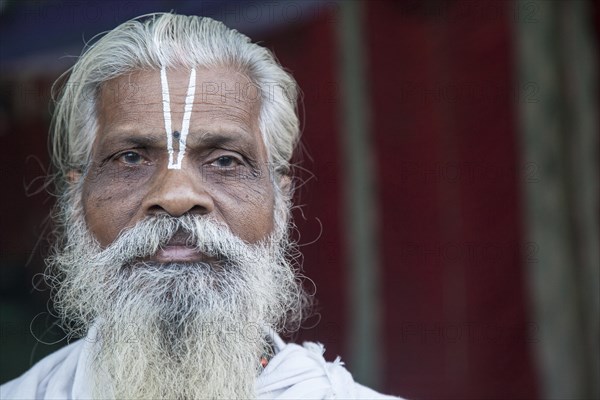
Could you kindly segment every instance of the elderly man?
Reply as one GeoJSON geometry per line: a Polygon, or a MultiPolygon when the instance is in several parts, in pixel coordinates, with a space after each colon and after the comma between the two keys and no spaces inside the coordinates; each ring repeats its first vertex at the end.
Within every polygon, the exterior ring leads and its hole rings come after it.
{"type": "Polygon", "coordinates": [[[158,13],[124,23],[90,46],[71,70],[59,94],[52,130],[52,148],[59,199],[55,215],[60,234],[48,263],[47,279],[53,290],[55,306],[70,337],[84,337],[40,361],[31,370],[0,388],[2,398],[35,399],[89,398],[142,399],[258,398],[388,398],[354,382],[339,360],[325,362],[321,344],[285,344],[275,332],[297,328],[309,299],[302,290],[293,262],[297,253],[287,234],[293,186],[289,163],[300,133],[296,107],[297,87],[292,77],[283,70],[268,50],[250,42],[249,38],[211,19],[158,13]]]}

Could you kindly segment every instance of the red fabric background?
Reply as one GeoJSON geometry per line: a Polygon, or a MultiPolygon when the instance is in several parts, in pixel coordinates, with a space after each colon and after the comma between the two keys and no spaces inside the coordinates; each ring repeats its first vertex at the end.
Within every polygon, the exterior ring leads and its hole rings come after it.
{"type": "MultiPolygon", "coordinates": [[[[384,311],[384,369],[383,390],[414,399],[423,398],[537,398],[538,392],[530,345],[538,336],[529,314],[524,284],[523,252],[528,249],[521,232],[520,180],[536,172],[518,160],[516,106],[529,92],[514,85],[511,5],[507,2],[491,2],[482,7],[473,2],[430,2],[428,8],[419,2],[366,2],[365,24],[369,93],[372,104],[372,128],[378,189],[384,311]]],[[[317,284],[322,322],[316,328],[304,331],[299,338],[325,342],[328,358],[348,354],[345,286],[347,259],[341,234],[344,230],[340,175],[344,173],[340,155],[337,94],[337,56],[334,15],[325,15],[306,26],[289,29],[264,40],[285,66],[291,70],[304,90],[304,143],[313,161],[305,157],[303,165],[317,175],[299,191],[305,221],[295,212],[303,243],[311,242],[319,236],[318,218],[324,227],[318,242],[304,247],[306,273],[317,284]]]]}

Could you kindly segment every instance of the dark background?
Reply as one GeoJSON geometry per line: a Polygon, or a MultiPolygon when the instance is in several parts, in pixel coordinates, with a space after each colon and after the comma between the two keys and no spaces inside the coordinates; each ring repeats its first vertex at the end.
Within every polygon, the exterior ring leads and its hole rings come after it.
{"type": "Polygon", "coordinates": [[[50,116],[50,85],[81,51],[84,41],[133,17],[150,12],[169,11],[210,16],[236,28],[273,50],[282,64],[293,73],[303,91],[303,154],[297,171],[305,183],[298,189],[295,216],[303,247],[305,272],[317,285],[318,312],[294,340],[316,340],[325,344],[328,361],[340,354],[357,380],[383,391],[415,399],[486,399],[591,398],[598,395],[597,263],[598,151],[576,153],[576,143],[586,142],[597,148],[597,53],[599,9],[598,1],[354,1],[338,2],[292,1],[222,2],[158,1],[2,1],[0,20],[1,89],[0,106],[0,176],[2,180],[0,246],[1,382],[17,377],[42,356],[65,344],[47,311],[47,294],[39,284],[49,226],[47,216],[54,199],[43,189],[44,175],[48,172],[47,135],[50,116]],[[538,132],[559,113],[557,132],[538,132]],[[551,224],[554,219],[566,221],[564,231],[551,224]],[[555,246],[551,232],[566,235],[555,246]],[[565,261],[553,269],[555,257],[565,261]]]}

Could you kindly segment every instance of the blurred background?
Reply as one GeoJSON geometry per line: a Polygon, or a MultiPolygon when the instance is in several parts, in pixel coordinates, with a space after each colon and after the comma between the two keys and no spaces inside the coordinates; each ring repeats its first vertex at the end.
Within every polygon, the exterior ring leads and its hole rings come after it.
{"type": "Polygon", "coordinates": [[[46,217],[54,200],[42,187],[49,165],[47,147],[51,83],[77,59],[85,41],[135,16],[162,10],[209,16],[223,21],[274,51],[281,63],[292,72],[303,90],[303,153],[298,159],[299,188],[295,216],[304,255],[304,270],[317,286],[318,312],[292,340],[316,340],[325,344],[328,361],[340,354],[357,380],[382,391],[413,399],[587,399],[600,398],[600,295],[599,291],[598,44],[600,29],[600,1],[544,1],[526,0],[288,1],[0,1],[0,200],[2,204],[0,238],[0,382],[17,377],[43,356],[65,344],[47,309],[48,293],[39,285],[49,225],[46,217]]]}

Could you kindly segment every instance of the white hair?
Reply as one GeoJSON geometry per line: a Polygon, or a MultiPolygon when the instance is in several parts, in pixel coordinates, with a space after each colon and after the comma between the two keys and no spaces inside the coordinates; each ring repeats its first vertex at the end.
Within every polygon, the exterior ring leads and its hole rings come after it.
{"type": "MultiPolygon", "coordinates": [[[[288,174],[290,160],[300,135],[297,111],[298,86],[292,76],[284,70],[269,50],[254,43],[246,36],[220,22],[204,17],[178,15],[170,13],[157,13],[139,17],[124,23],[110,31],[86,49],[76,64],[58,80],[64,82],[56,98],[56,107],[53,118],[51,133],[51,153],[56,172],[56,183],[60,192],[68,173],[73,170],[84,171],[90,160],[91,149],[98,126],[96,103],[101,85],[106,81],[136,70],[157,70],[163,67],[228,67],[246,73],[260,93],[261,107],[259,121],[261,133],[267,149],[271,169],[279,173],[288,174]]],[[[55,83],[55,93],[59,86],[55,83]]]]}

